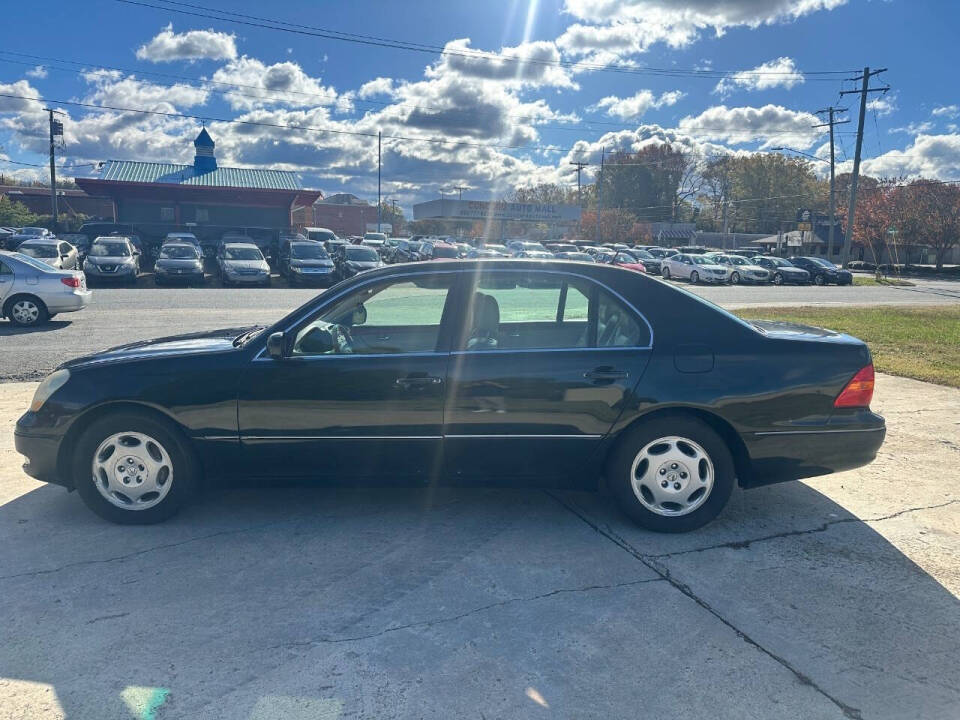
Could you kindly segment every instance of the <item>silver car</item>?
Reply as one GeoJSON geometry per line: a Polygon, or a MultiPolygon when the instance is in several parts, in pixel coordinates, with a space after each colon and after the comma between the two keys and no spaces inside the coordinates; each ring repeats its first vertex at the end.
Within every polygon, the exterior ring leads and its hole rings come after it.
{"type": "Polygon", "coordinates": [[[665,279],[676,278],[688,279],[692,284],[703,282],[720,284],[728,281],[730,274],[730,270],[728,266],[718,263],[711,258],[693,254],[678,254],[662,259],[661,274],[665,279]]]}
{"type": "Polygon", "coordinates": [[[129,238],[121,236],[101,236],[96,238],[91,245],[83,264],[84,273],[90,280],[115,281],[135,284],[140,273],[140,253],[129,238]]]}
{"type": "Polygon", "coordinates": [[[259,247],[252,243],[227,242],[221,244],[217,256],[218,267],[222,285],[256,285],[269,286],[271,281],[269,265],[259,247]]]}
{"type": "Polygon", "coordinates": [[[79,269],[80,264],[78,250],[68,242],[52,237],[46,237],[24,241],[18,246],[17,252],[30,256],[58,269],[79,269]]]}
{"type": "Polygon", "coordinates": [[[736,254],[723,254],[719,253],[709,255],[716,263],[725,265],[730,268],[729,283],[734,284],[746,283],[751,284],[766,284],[770,279],[769,271],[757,265],[747,258],[736,254]]]}
{"type": "Polygon", "coordinates": [[[71,312],[81,310],[89,304],[92,294],[87,288],[84,273],[76,270],[59,270],[30,256],[15,252],[0,252],[0,313],[17,325],[26,327],[40,325],[60,312],[71,312]]]}

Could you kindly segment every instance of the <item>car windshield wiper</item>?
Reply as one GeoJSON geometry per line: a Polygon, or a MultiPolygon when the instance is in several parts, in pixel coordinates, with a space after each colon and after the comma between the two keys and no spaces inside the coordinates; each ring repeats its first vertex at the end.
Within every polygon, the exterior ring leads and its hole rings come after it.
{"type": "Polygon", "coordinates": [[[264,330],[266,326],[256,326],[236,337],[233,341],[233,347],[240,347],[264,330]]]}

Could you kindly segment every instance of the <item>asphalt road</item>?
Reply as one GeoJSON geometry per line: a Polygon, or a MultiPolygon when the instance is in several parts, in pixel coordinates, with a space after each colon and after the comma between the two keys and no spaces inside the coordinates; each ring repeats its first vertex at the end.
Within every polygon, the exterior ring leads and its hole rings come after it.
{"type": "Polygon", "coordinates": [[[167,524],[145,527],[112,526],[93,516],[75,495],[24,476],[12,444],[13,422],[28,402],[36,383],[9,383],[0,397],[0,720],[80,718],[103,720],[245,720],[630,718],[956,720],[960,701],[960,504],[955,469],[960,458],[959,390],[879,374],[874,407],[888,418],[888,439],[873,465],[823,478],[734,493],[728,508],[709,526],[687,535],[657,535],[632,526],[603,495],[523,489],[402,489],[246,488],[211,493],[167,524]]]}
{"type": "MultiPolygon", "coordinates": [[[[19,330],[6,321],[0,322],[0,381],[37,379],[45,375],[60,363],[70,358],[133,341],[200,330],[272,323],[321,291],[313,289],[260,288],[228,289],[216,287],[192,288],[153,288],[150,278],[141,278],[141,288],[96,288],[90,307],[78,313],[59,315],[47,325],[33,330],[19,330]]],[[[945,281],[925,281],[914,287],[723,286],[719,287],[681,285],[724,307],[830,304],[939,304],[960,302],[960,283],[945,281]]]]}

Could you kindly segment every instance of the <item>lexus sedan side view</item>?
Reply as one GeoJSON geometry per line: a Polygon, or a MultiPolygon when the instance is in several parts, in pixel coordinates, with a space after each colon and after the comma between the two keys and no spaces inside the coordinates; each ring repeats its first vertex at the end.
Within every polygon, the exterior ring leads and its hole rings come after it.
{"type": "Polygon", "coordinates": [[[16,325],[26,327],[41,325],[58,313],[80,311],[88,305],[92,294],[87,288],[84,273],[76,270],[60,270],[29,256],[16,252],[0,251],[0,314],[16,325]]]}
{"type": "Polygon", "coordinates": [[[768,270],[771,274],[771,280],[775,285],[792,284],[807,284],[810,280],[810,274],[804,269],[797,267],[787,260],[774,256],[757,256],[750,259],[752,262],[758,266],[768,270]]]}
{"type": "Polygon", "coordinates": [[[833,331],[777,322],[747,323],[696,296],[640,273],[594,263],[492,259],[443,261],[382,267],[338,284],[267,328],[230,329],[134,343],[66,362],[42,382],[15,430],[15,442],[32,477],[74,489],[95,513],[118,523],[151,523],[169,518],[204,482],[218,476],[234,482],[246,477],[364,483],[548,484],[595,489],[602,475],[624,512],[646,528],[667,532],[692,531],[720,513],[735,486],[752,487],[830,473],[869,464],[884,440],[886,423],[869,409],[874,381],[870,352],[862,341],[833,331]]]}
{"type": "Polygon", "coordinates": [[[838,267],[825,258],[800,256],[789,258],[790,262],[809,273],[814,284],[819,285],[833,284],[842,285],[850,285],[853,281],[853,275],[847,270],[838,267]]]}

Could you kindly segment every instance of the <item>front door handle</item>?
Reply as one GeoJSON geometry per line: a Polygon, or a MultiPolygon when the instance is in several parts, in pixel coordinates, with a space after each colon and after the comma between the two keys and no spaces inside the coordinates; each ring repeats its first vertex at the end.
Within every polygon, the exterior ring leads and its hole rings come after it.
{"type": "Polygon", "coordinates": [[[629,376],[629,372],[615,369],[608,366],[602,366],[584,373],[584,378],[597,381],[610,381],[620,379],[624,379],[629,376]]]}
{"type": "Polygon", "coordinates": [[[396,380],[396,385],[403,387],[414,387],[439,384],[442,382],[442,378],[435,376],[419,375],[421,376],[410,376],[398,378],[396,380]]]}

